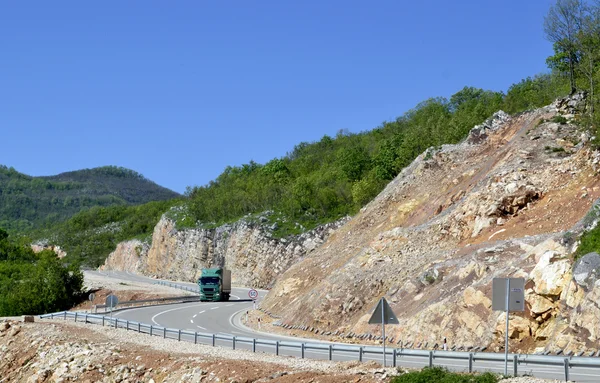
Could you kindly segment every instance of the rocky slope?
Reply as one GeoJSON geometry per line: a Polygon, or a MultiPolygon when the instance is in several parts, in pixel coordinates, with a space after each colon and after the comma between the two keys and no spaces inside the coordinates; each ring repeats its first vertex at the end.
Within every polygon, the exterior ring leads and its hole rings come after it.
{"type": "Polygon", "coordinates": [[[600,195],[600,179],[597,172],[600,154],[589,149],[586,143],[590,138],[575,125],[563,122],[559,115],[571,120],[582,99],[578,94],[574,99],[560,100],[547,107],[513,116],[500,112],[481,126],[475,127],[463,143],[426,151],[408,167],[372,202],[317,249],[294,265],[280,277],[262,305],[264,310],[278,317],[283,327],[333,333],[352,338],[379,333],[378,327],[366,324],[378,298],[385,296],[400,319],[400,326],[388,326],[388,333],[394,342],[423,347],[432,347],[446,336],[450,345],[467,348],[484,347],[500,350],[504,335],[504,313],[491,311],[491,284],[494,277],[526,277],[526,311],[511,318],[511,351],[558,350],[577,352],[598,350],[600,322],[600,287],[595,281],[593,267],[583,267],[578,278],[573,278],[571,254],[578,234],[595,220],[595,214],[586,216],[600,195]]]}
{"type": "Polygon", "coordinates": [[[264,224],[242,220],[230,225],[224,225],[215,229],[195,229],[177,230],[173,221],[164,216],[154,229],[151,246],[136,240],[119,244],[116,250],[109,255],[103,268],[111,270],[126,270],[173,280],[196,281],[203,267],[225,266],[232,270],[233,284],[262,288],[270,287],[276,277],[298,260],[318,247],[338,227],[345,223],[348,219],[317,227],[312,231],[290,238],[276,239],[271,236],[268,227],[264,224]]]}

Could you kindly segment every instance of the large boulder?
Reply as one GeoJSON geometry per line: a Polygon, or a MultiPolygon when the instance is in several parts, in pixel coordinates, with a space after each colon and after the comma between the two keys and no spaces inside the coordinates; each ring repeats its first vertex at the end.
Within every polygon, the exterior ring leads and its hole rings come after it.
{"type": "Polygon", "coordinates": [[[534,290],[536,294],[557,299],[561,294],[570,279],[570,264],[568,260],[562,257],[554,251],[545,251],[540,260],[530,274],[530,278],[534,283],[534,290]]]}
{"type": "Polygon", "coordinates": [[[578,260],[575,265],[573,272],[573,276],[578,285],[582,286],[588,289],[591,289],[596,281],[600,278],[600,254],[593,252],[585,255],[578,260]]]}

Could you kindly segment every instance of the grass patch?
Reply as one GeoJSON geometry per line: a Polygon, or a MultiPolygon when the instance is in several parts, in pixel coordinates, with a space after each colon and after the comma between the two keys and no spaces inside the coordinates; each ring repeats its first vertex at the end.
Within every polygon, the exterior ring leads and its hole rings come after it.
{"type": "Polygon", "coordinates": [[[431,368],[425,368],[420,371],[407,373],[392,379],[389,383],[498,383],[498,376],[489,372],[482,374],[465,374],[453,373],[441,367],[435,367],[431,368]]]}
{"type": "Polygon", "coordinates": [[[574,259],[577,260],[583,256],[591,252],[600,252],[600,225],[585,233],[581,238],[581,242],[575,254],[574,259]]]}

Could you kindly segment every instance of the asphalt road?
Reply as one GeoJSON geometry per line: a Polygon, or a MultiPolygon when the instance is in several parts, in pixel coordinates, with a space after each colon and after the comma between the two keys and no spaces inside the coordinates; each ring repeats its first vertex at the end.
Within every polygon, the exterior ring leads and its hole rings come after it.
{"type": "MultiPolygon", "coordinates": [[[[308,346],[313,345],[343,347],[341,343],[318,342],[314,340],[282,336],[262,331],[255,331],[243,325],[243,317],[248,310],[252,309],[253,304],[248,297],[249,288],[234,288],[229,302],[198,302],[134,308],[116,312],[113,315],[123,319],[174,329],[178,329],[206,334],[212,333],[236,338],[236,349],[244,349],[251,350],[253,346],[249,339],[255,338],[273,342],[280,341],[279,354],[300,357],[302,350],[285,346],[285,342],[305,342],[308,346]]],[[[521,363],[518,367],[519,375],[530,375],[542,378],[559,379],[564,378],[564,366],[543,366],[521,363]]],[[[600,368],[589,368],[575,367],[570,369],[570,381],[593,383],[600,382],[600,368]]],[[[468,371],[468,361],[462,360],[434,358],[434,365],[443,366],[456,371],[468,371]]],[[[125,272],[100,272],[105,275],[126,281],[153,283],[157,280],[125,272]]],[[[399,356],[396,363],[400,366],[419,368],[429,365],[426,357],[399,356]]],[[[491,371],[497,373],[504,373],[504,362],[475,361],[473,367],[475,371],[491,371]]],[[[357,351],[333,351],[333,360],[357,360],[359,356],[357,351]]],[[[305,349],[305,357],[317,359],[329,359],[329,351],[305,349]]],[[[275,353],[275,344],[256,344],[256,351],[275,353]]],[[[382,356],[365,353],[362,361],[374,360],[382,362],[382,356]]],[[[233,348],[233,340],[217,340],[216,345],[233,348]]],[[[195,287],[194,283],[173,282],[184,286],[195,287]]],[[[212,339],[201,337],[198,341],[210,344],[212,339]]],[[[261,289],[258,302],[268,293],[261,289]]],[[[388,355],[386,359],[387,366],[392,364],[392,356],[388,355]]],[[[509,359],[508,372],[512,372],[512,364],[509,359]]],[[[365,345],[367,351],[370,347],[365,345]]]]}

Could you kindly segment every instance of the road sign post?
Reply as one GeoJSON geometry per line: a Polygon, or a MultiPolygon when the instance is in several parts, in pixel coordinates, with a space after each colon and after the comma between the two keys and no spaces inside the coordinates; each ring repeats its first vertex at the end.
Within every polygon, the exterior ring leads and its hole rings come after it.
{"type": "Polygon", "coordinates": [[[94,306],[93,302],[95,298],[95,294],[94,293],[90,293],[88,297],[91,305],[90,312],[91,313],[93,312],[94,306]]]}
{"type": "Polygon", "coordinates": [[[509,315],[511,311],[524,311],[524,278],[493,278],[492,295],[492,310],[505,311],[506,315],[505,346],[505,360],[504,375],[508,375],[508,371],[509,327],[509,315]]]}
{"type": "Polygon", "coordinates": [[[111,316],[112,318],[112,314],[113,308],[117,306],[118,302],[119,301],[117,296],[110,294],[112,295],[107,296],[105,303],[106,307],[109,307],[111,316]]]}
{"type": "Polygon", "coordinates": [[[259,295],[257,290],[253,289],[251,289],[250,291],[249,289],[248,295],[253,301],[253,310],[257,309],[256,308],[256,301],[259,295]]]}
{"type": "Polygon", "coordinates": [[[383,366],[386,367],[386,352],[385,343],[386,339],[385,332],[385,324],[400,324],[396,316],[389,305],[383,296],[380,300],[368,322],[370,324],[377,324],[381,323],[382,327],[383,349],[383,366]]]}
{"type": "Polygon", "coordinates": [[[252,290],[249,290],[248,295],[251,299],[256,300],[258,297],[258,291],[254,289],[250,289],[252,290]]]}

